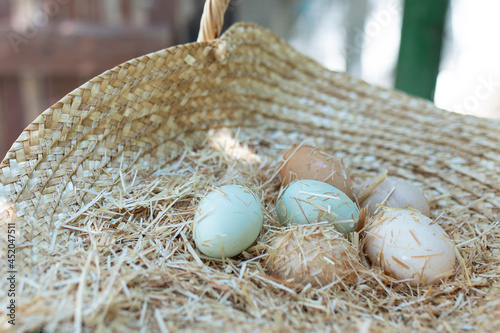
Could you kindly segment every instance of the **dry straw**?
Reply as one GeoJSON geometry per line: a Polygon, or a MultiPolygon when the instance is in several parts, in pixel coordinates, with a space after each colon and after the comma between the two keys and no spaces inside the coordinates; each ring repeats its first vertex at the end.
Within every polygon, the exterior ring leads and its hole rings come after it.
{"type": "Polygon", "coordinates": [[[293,49],[287,43],[257,25],[236,23],[221,38],[167,48],[129,61],[107,71],[74,90],[42,114],[21,134],[0,165],[1,266],[0,281],[0,330],[12,330],[5,315],[8,298],[6,235],[9,222],[16,224],[16,332],[97,332],[256,331],[410,332],[425,331],[498,331],[500,327],[499,237],[500,187],[500,122],[448,113],[421,99],[371,85],[343,73],[331,72],[293,49]],[[369,267],[361,249],[364,235],[352,235],[364,268],[358,270],[356,283],[344,281],[320,288],[275,279],[264,266],[274,235],[281,233],[274,207],[279,187],[277,156],[296,144],[305,142],[344,159],[357,184],[386,170],[421,187],[431,201],[432,215],[455,242],[458,260],[454,276],[439,285],[411,288],[369,267]],[[264,228],[255,245],[237,257],[223,261],[206,258],[196,250],[192,237],[192,221],[198,202],[212,187],[229,183],[246,184],[261,198],[265,212],[264,228]]]}

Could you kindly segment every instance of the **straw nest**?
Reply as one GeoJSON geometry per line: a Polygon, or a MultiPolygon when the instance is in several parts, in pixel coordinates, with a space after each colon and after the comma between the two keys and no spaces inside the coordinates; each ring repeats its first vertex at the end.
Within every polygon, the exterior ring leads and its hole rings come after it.
{"type": "MultiPolygon", "coordinates": [[[[174,47],[137,58],[108,71],[81,86],[45,112],[24,131],[0,165],[1,234],[5,236],[8,222],[16,222],[17,316],[15,329],[19,332],[168,331],[333,331],[337,332],[498,331],[500,324],[499,240],[500,182],[500,123],[445,112],[420,99],[367,84],[344,73],[330,72],[297,52],[268,31],[252,24],[237,24],[218,40],[174,47]],[[310,143],[343,159],[357,184],[388,169],[389,173],[406,179],[423,189],[431,204],[431,214],[447,232],[455,244],[458,258],[454,275],[442,284],[415,288],[395,281],[367,264],[362,248],[363,234],[351,238],[357,250],[356,279],[338,280],[320,288],[273,277],[265,265],[274,237],[290,230],[279,227],[274,207],[279,189],[279,156],[293,144],[310,143]],[[240,255],[223,261],[204,257],[196,250],[192,235],[192,221],[198,203],[211,188],[226,184],[245,184],[263,201],[264,227],[256,243],[240,255]]],[[[6,312],[6,242],[2,235],[1,312],[6,312]]],[[[0,317],[1,330],[11,328],[4,313],[0,317]]]]}

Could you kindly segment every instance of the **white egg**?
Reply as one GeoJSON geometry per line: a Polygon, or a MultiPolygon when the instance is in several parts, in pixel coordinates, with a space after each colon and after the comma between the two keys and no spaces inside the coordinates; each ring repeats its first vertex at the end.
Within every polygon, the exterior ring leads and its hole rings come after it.
{"type": "MultiPolygon", "coordinates": [[[[420,189],[408,181],[398,177],[393,176],[389,176],[378,185],[368,197],[362,201],[361,206],[363,207],[367,207],[370,215],[373,215],[378,208],[378,204],[394,208],[409,208],[416,209],[422,213],[423,215],[430,216],[430,208],[426,198],[420,189]]],[[[368,180],[363,187],[368,187],[368,186],[372,180],[368,180]]]]}
{"type": "Polygon", "coordinates": [[[291,182],[278,199],[276,209],[278,217],[281,223],[296,224],[308,224],[325,221],[331,223],[339,231],[346,234],[354,230],[357,226],[359,213],[357,208],[353,201],[343,192],[331,185],[321,181],[304,179],[291,182]]]}
{"type": "Polygon", "coordinates": [[[249,247],[257,239],[263,224],[263,216],[262,205],[255,195],[248,188],[237,185],[227,185],[215,189],[206,196],[200,203],[194,218],[194,224],[193,228],[194,238],[197,248],[205,255],[216,258],[229,257],[236,256],[249,247]]]}
{"type": "Polygon", "coordinates": [[[373,265],[379,266],[389,275],[397,279],[406,281],[412,285],[436,283],[452,275],[455,267],[455,253],[454,246],[446,232],[429,218],[417,212],[403,209],[384,209],[376,215],[367,229],[365,249],[373,265]]]}

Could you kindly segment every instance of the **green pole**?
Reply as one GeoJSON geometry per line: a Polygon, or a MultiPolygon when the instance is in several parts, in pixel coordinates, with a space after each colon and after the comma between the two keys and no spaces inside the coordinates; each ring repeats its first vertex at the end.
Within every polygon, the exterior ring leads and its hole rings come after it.
{"type": "Polygon", "coordinates": [[[395,87],[410,94],[428,99],[433,100],[435,91],[436,81],[439,69],[445,21],[449,0],[405,0],[401,38],[396,74],[395,87]]]}

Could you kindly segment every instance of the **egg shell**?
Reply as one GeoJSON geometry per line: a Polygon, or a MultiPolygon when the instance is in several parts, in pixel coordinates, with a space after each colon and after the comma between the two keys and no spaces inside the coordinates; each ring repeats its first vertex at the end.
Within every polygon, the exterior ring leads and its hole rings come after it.
{"type": "Polygon", "coordinates": [[[308,224],[325,221],[334,225],[337,230],[345,234],[349,233],[355,229],[357,225],[359,212],[354,202],[341,191],[333,186],[323,182],[315,180],[298,180],[290,183],[278,199],[276,209],[278,217],[281,223],[296,224],[308,224]]]}
{"type": "Polygon", "coordinates": [[[341,159],[326,153],[310,145],[305,145],[298,147],[294,144],[292,148],[284,153],[283,157],[285,161],[280,171],[280,176],[282,180],[282,186],[285,186],[294,180],[307,179],[319,180],[329,184],[339,189],[347,195],[352,200],[354,199],[353,192],[353,187],[350,175],[344,166],[341,159]]]}
{"type": "Polygon", "coordinates": [[[341,234],[332,227],[320,225],[305,225],[293,227],[277,235],[272,239],[265,264],[271,275],[282,280],[292,281],[298,284],[305,285],[309,283],[314,287],[321,287],[340,280],[350,285],[357,281],[357,272],[361,267],[357,249],[341,234]]]}
{"type": "Polygon", "coordinates": [[[455,265],[455,253],[454,246],[446,232],[429,218],[415,211],[399,209],[384,209],[376,215],[367,229],[366,236],[365,249],[372,264],[379,266],[389,275],[399,280],[404,280],[412,285],[436,283],[452,275],[455,265]]]}
{"type": "Polygon", "coordinates": [[[377,209],[377,204],[381,204],[385,206],[396,208],[410,208],[415,209],[422,213],[423,215],[430,216],[430,208],[428,202],[420,189],[408,181],[398,177],[389,176],[377,186],[369,196],[361,203],[361,207],[367,207],[370,215],[373,215],[377,209]]]}
{"type": "Polygon", "coordinates": [[[194,224],[193,228],[194,238],[197,248],[205,255],[215,258],[230,257],[236,256],[249,247],[257,239],[263,224],[263,216],[262,205],[255,195],[247,188],[239,185],[226,185],[215,189],[202,199],[196,212],[194,219],[194,224]]]}

